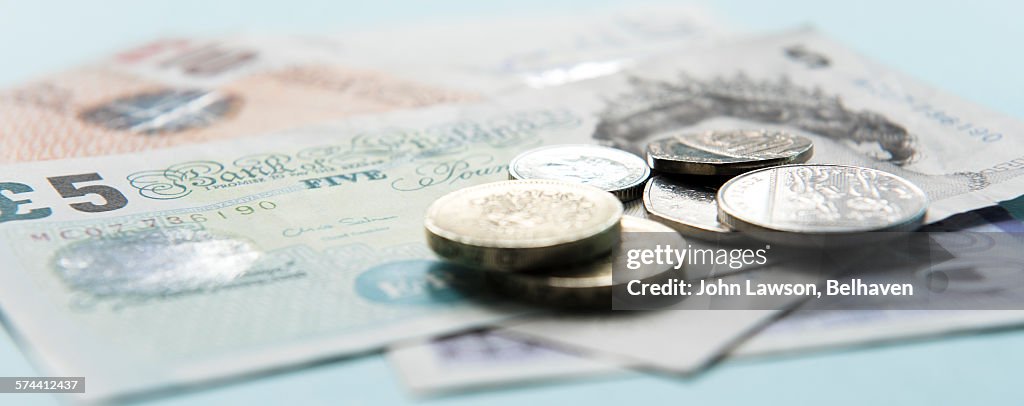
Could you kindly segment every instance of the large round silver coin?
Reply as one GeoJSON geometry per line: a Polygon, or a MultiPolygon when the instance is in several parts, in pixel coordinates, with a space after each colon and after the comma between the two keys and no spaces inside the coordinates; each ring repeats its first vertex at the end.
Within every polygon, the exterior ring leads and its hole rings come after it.
{"type": "Polygon", "coordinates": [[[440,197],[428,208],[425,221],[428,245],[440,256],[462,265],[501,271],[513,271],[584,261],[602,256],[609,252],[618,240],[623,209],[622,203],[611,194],[591,186],[556,180],[523,180],[494,182],[461,189],[440,197]]]}
{"type": "Polygon", "coordinates": [[[554,179],[590,185],[612,193],[624,202],[638,198],[645,182],[650,174],[650,169],[644,159],[625,151],[596,145],[574,144],[541,147],[527,151],[513,158],[509,166],[510,179],[554,179]]]}
{"type": "Polygon", "coordinates": [[[624,266],[629,250],[634,248],[649,249],[657,245],[668,246],[678,249],[686,248],[686,241],[670,228],[652,221],[631,217],[623,217],[621,221],[623,236],[617,256],[610,254],[587,264],[540,269],[529,272],[507,273],[488,273],[488,280],[493,288],[506,296],[533,303],[566,308],[610,308],[614,289],[622,290],[631,279],[638,279],[650,284],[667,281],[672,278],[684,278],[685,268],[676,269],[671,265],[654,264],[629,271],[628,275],[613,275],[613,266],[624,266]]]}
{"type": "Polygon", "coordinates": [[[666,225],[686,235],[707,240],[717,240],[735,234],[733,230],[718,221],[718,206],[716,202],[717,187],[701,183],[672,178],[664,176],[655,176],[648,182],[644,192],[643,202],[649,218],[666,225]]]}
{"type": "Polygon", "coordinates": [[[813,144],[808,138],[786,132],[771,130],[731,130],[727,131],[710,131],[699,133],[684,133],[650,142],[647,147],[647,163],[656,171],[675,174],[731,176],[766,167],[807,162],[813,154],[813,144]]]}
{"type": "Polygon", "coordinates": [[[722,186],[717,195],[720,221],[735,230],[753,232],[752,237],[804,245],[814,245],[825,242],[822,237],[834,237],[830,241],[840,243],[865,241],[868,232],[883,231],[906,231],[915,229],[922,224],[928,205],[926,194],[919,188],[905,179],[883,171],[855,166],[804,164],[763,169],[738,176],[722,186]]]}

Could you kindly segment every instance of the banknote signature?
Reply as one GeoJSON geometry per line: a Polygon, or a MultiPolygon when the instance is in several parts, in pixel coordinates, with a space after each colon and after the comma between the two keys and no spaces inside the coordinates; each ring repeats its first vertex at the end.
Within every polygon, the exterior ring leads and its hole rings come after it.
{"type": "Polygon", "coordinates": [[[317,225],[304,227],[292,227],[282,230],[281,235],[285,237],[293,238],[314,233],[326,232],[343,228],[357,226],[396,219],[398,215],[390,215],[388,216],[372,216],[350,217],[342,218],[330,223],[325,223],[317,225]]]}

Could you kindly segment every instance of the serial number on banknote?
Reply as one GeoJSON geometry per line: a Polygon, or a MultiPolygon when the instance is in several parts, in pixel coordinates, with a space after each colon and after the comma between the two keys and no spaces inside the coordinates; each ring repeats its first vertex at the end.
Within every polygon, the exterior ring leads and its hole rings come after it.
{"type": "Polygon", "coordinates": [[[227,209],[208,212],[177,215],[158,216],[130,219],[124,221],[110,222],[69,227],[62,227],[58,230],[37,232],[32,232],[27,236],[34,241],[66,240],[70,241],[116,235],[122,233],[133,232],[164,227],[186,226],[231,219],[235,216],[249,216],[278,208],[277,203],[267,200],[252,203],[234,206],[227,209]]]}

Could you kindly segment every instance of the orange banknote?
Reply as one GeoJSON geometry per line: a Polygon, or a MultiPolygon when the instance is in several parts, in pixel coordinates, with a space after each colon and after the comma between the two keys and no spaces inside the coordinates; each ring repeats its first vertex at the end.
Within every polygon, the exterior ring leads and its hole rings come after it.
{"type": "Polygon", "coordinates": [[[73,70],[0,93],[0,163],[121,153],[278,130],[302,124],[359,114],[476,99],[475,93],[437,87],[379,71],[345,66],[318,49],[300,50],[282,43],[268,45],[262,41],[170,39],[158,41],[121,53],[102,63],[73,70]]]}

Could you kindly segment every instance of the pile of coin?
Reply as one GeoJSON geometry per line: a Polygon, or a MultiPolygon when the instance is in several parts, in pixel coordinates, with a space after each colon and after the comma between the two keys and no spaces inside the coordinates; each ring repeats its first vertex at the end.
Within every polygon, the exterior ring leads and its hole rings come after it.
{"type": "Polygon", "coordinates": [[[927,207],[927,198],[922,190],[903,178],[875,169],[841,165],[807,164],[813,153],[813,143],[805,137],[780,131],[760,130],[730,130],[678,134],[648,143],[647,161],[658,174],[648,183],[644,193],[644,205],[651,217],[687,235],[720,241],[735,237],[737,230],[755,238],[793,245],[814,246],[856,243],[872,238],[870,232],[911,230],[921,226],[927,207]]]}
{"type": "Polygon", "coordinates": [[[653,169],[661,173],[681,175],[722,176],[734,176],[752,170],[781,165],[802,163],[808,161],[813,154],[813,143],[804,137],[780,131],[758,130],[731,130],[676,134],[649,143],[647,147],[647,161],[653,169]]]}
{"type": "MultiPolygon", "coordinates": [[[[563,306],[606,306],[616,285],[610,268],[633,233],[666,233],[677,238],[670,243],[681,246],[686,242],[678,235],[720,242],[749,237],[791,245],[816,246],[827,240],[848,244],[875,237],[879,231],[909,231],[922,225],[928,202],[922,190],[903,178],[876,169],[839,165],[806,163],[813,155],[813,143],[807,137],[771,130],[731,130],[673,134],[649,143],[645,159],[619,149],[593,145],[560,145],[543,147],[523,152],[509,163],[509,180],[460,189],[439,199],[429,208],[425,224],[429,245],[441,258],[484,272],[496,290],[530,301],[563,306]],[[648,220],[623,215],[623,203],[641,198],[648,220]]],[[[666,267],[647,271],[645,278],[679,277],[666,267]]]]}
{"type": "MultiPolygon", "coordinates": [[[[613,280],[612,265],[623,251],[622,246],[631,242],[622,237],[639,233],[658,233],[675,237],[674,244],[683,240],[669,228],[652,221],[623,216],[623,206],[615,195],[592,186],[557,180],[523,180],[495,182],[462,189],[448,194],[435,201],[427,211],[425,223],[428,244],[439,256],[459,265],[483,272],[494,290],[531,302],[566,307],[608,308],[611,304],[611,292],[619,281],[613,280]]],[[[673,269],[665,267],[634,276],[644,279],[668,278],[673,269]]]]}

